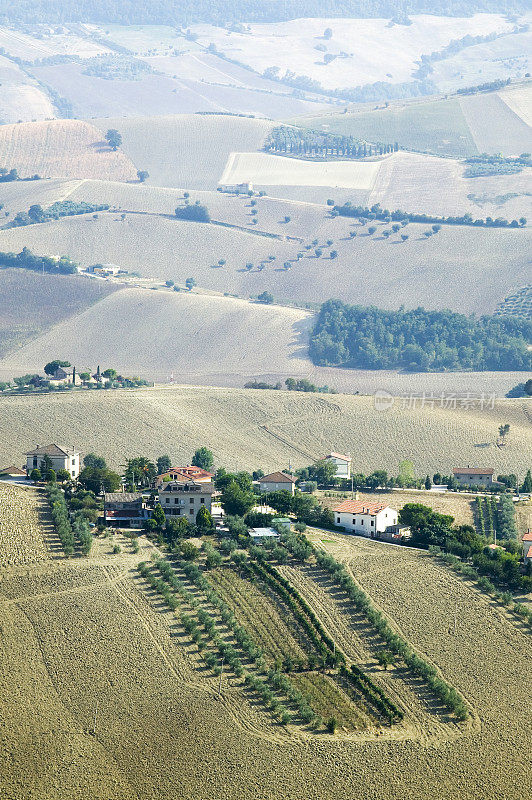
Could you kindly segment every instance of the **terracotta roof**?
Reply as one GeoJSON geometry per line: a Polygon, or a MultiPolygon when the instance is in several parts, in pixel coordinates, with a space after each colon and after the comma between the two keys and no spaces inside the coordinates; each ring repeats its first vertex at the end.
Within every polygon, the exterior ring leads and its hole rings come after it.
{"type": "Polygon", "coordinates": [[[494,470],[490,468],[482,468],[477,467],[473,468],[453,468],[453,474],[487,475],[494,475],[494,470]]]}
{"type": "Polygon", "coordinates": [[[185,481],[192,480],[211,479],[215,476],[213,474],[195,466],[185,466],[187,467],[172,468],[157,476],[156,481],[159,482],[164,481],[165,476],[174,480],[180,480],[181,478],[185,481]]]}
{"type": "Polygon", "coordinates": [[[72,455],[75,451],[70,448],[66,448],[60,447],[55,444],[51,444],[46,446],[39,446],[35,449],[24,454],[27,455],[34,455],[63,456],[72,455]]]}
{"type": "Polygon", "coordinates": [[[26,476],[26,472],[23,470],[15,466],[10,466],[0,469],[0,474],[9,475],[26,476]]]}
{"type": "Polygon", "coordinates": [[[374,516],[381,511],[389,507],[386,503],[367,503],[360,501],[347,500],[337,506],[332,510],[335,512],[339,512],[357,514],[364,514],[374,516]]]}
{"type": "Polygon", "coordinates": [[[526,558],[532,559],[532,545],[528,550],[527,555],[526,553],[526,558]]]}
{"type": "Polygon", "coordinates": [[[326,458],[332,458],[330,457],[341,459],[351,463],[352,459],[349,455],[340,454],[335,452],[332,452],[325,457],[326,458]]]}
{"type": "Polygon", "coordinates": [[[523,541],[532,541],[532,532],[530,531],[528,531],[523,537],[523,541]]]}
{"type": "Polygon", "coordinates": [[[280,471],[279,471],[263,476],[258,483],[281,483],[283,482],[295,484],[296,483],[296,479],[280,471]]]}

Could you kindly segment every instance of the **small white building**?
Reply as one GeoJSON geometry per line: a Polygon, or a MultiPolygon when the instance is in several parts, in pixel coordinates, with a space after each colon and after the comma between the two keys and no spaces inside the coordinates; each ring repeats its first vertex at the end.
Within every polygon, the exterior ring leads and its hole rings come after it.
{"type": "Polygon", "coordinates": [[[68,385],[78,386],[81,385],[81,381],[75,367],[71,368],[66,368],[58,367],[48,380],[51,386],[68,385]]]}
{"type": "Polygon", "coordinates": [[[280,535],[277,531],[270,527],[258,527],[250,529],[250,536],[255,544],[263,544],[269,541],[280,541],[280,535]]]}
{"type": "Polygon", "coordinates": [[[61,447],[55,444],[50,444],[46,446],[38,446],[33,450],[26,453],[26,461],[28,476],[33,469],[43,470],[45,456],[48,456],[51,462],[51,467],[56,473],[61,469],[66,469],[74,479],[78,477],[80,470],[80,453],[71,448],[61,447]]]}
{"type": "Polygon", "coordinates": [[[341,478],[350,478],[351,474],[351,466],[352,460],[350,456],[334,452],[332,452],[324,458],[325,461],[329,461],[334,463],[336,467],[336,477],[341,478]]]}
{"type": "Polygon", "coordinates": [[[343,527],[346,531],[351,532],[371,538],[379,538],[389,527],[398,525],[398,512],[384,503],[368,503],[361,501],[346,500],[333,509],[336,525],[343,527]]]}
{"type": "Polygon", "coordinates": [[[488,486],[494,484],[494,470],[490,468],[482,468],[476,467],[472,468],[469,467],[465,468],[453,468],[453,474],[458,483],[463,486],[488,486]]]}
{"type": "Polygon", "coordinates": [[[259,482],[260,493],[262,494],[277,491],[286,491],[293,495],[295,490],[296,479],[280,471],[263,476],[259,482]]]}

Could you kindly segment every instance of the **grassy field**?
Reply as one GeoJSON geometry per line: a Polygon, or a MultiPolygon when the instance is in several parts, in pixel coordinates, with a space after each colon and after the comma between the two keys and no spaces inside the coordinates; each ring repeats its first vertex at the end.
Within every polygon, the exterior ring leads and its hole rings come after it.
{"type": "Polygon", "coordinates": [[[458,409],[404,408],[398,399],[391,411],[376,411],[372,397],[343,395],[323,396],[289,392],[197,387],[163,387],[145,390],[76,393],[58,396],[0,398],[5,433],[0,451],[2,463],[18,463],[23,452],[39,441],[63,441],[67,425],[76,431],[75,443],[83,452],[100,451],[114,467],[124,463],[124,457],[144,454],[153,457],[168,452],[174,463],[187,462],[198,445],[206,445],[214,451],[216,465],[229,468],[270,470],[308,465],[331,450],[343,449],[355,454],[355,469],[367,473],[379,467],[395,473],[401,460],[415,452],[416,468],[420,474],[439,472],[447,475],[454,466],[471,464],[493,467],[497,473],[523,472],[528,468],[532,455],[530,428],[523,401],[497,400],[494,409],[458,409]],[[510,440],[505,447],[497,448],[498,427],[502,422],[511,424],[510,440]]]}
{"type": "Polygon", "coordinates": [[[530,128],[532,125],[532,86],[530,84],[517,88],[509,88],[499,92],[499,96],[530,128]]]}
{"type": "Polygon", "coordinates": [[[224,28],[198,24],[193,29],[199,36],[198,41],[206,46],[213,42],[221,52],[250,66],[259,73],[272,66],[279,66],[281,76],[287,70],[312,78],[328,89],[347,88],[382,81],[393,83],[407,82],[411,80],[421,54],[443,49],[451,40],[467,35],[482,35],[511,29],[512,25],[497,15],[482,14],[466,18],[413,15],[409,26],[391,25],[384,19],[297,19],[286,22],[269,24],[252,24],[243,32],[229,32],[224,28]],[[335,55],[346,53],[325,65],[324,52],[335,55]],[[323,37],[325,28],[332,28],[332,37],[326,41],[323,37]],[[326,50],[317,50],[316,45],[322,45],[326,50]]]}
{"type": "Polygon", "coordinates": [[[310,116],[293,121],[320,130],[363,138],[373,141],[397,141],[401,147],[459,158],[477,154],[478,150],[464,115],[458,98],[431,100],[417,100],[404,103],[391,103],[389,108],[381,108],[371,111],[363,111],[338,115],[333,113],[322,116],[310,116]]]}
{"type": "Polygon", "coordinates": [[[110,51],[106,47],[84,38],[65,31],[61,33],[52,32],[50,28],[45,34],[42,29],[38,37],[2,26],[0,30],[0,46],[11,56],[30,61],[56,55],[69,54],[75,54],[81,57],[88,57],[110,51]]]}
{"type": "Polygon", "coordinates": [[[177,115],[153,118],[107,119],[93,121],[104,132],[111,127],[119,129],[123,137],[123,152],[131,159],[138,169],[147,170],[150,174],[150,182],[155,185],[169,187],[185,187],[189,189],[215,189],[230,152],[235,151],[257,151],[274,123],[259,120],[226,116],[177,115]]]}
{"type": "Polygon", "coordinates": [[[84,281],[70,276],[56,276],[12,269],[0,271],[0,355],[19,347],[48,329],[81,312],[89,306],[115,292],[117,287],[109,283],[84,281]]]}
{"type": "Polygon", "coordinates": [[[525,123],[497,93],[489,93],[467,96],[460,99],[460,104],[472,135],[479,152],[500,153],[504,155],[515,156],[523,152],[529,152],[532,145],[532,133],[529,125],[525,123]]]}
{"type": "Polygon", "coordinates": [[[76,120],[55,120],[47,122],[34,122],[11,125],[0,126],[0,163],[9,169],[16,168],[22,178],[37,174],[45,178],[51,177],[82,178],[99,178],[105,180],[123,180],[136,179],[136,170],[124,153],[109,150],[100,132],[90,124],[76,120]]]}

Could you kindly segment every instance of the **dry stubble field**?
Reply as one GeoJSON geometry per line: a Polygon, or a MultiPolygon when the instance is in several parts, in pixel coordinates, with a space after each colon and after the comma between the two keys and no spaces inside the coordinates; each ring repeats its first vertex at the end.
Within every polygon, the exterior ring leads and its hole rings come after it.
{"type": "MultiPolygon", "coordinates": [[[[4,638],[0,650],[2,702],[1,793],[6,800],[34,799],[45,800],[165,800],[169,797],[278,800],[281,796],[309,800],[384,800],[407,795],[415,800],[464,798],[520,800],[529,793],[526,723],[530,710],[525,675],[531,653],[525,634],[479,594],[422,554],[327,534],[326,547],[348,561],[356,577],[413,643],[442,669],[444,676],[465,693],[474,710],[474,724],[461,728],[441,724],[415,728],[408,739],[296,737],[271,724],[259,708],[248,704],[233,680],[227,678],[219,700],[216,682],[201,673],[192,648],[181,639],[180,630],[152,596],[148,601],[131,573],[138,555],[111,555],[101,539],[88,560],[65,561],[51,553],[48,563],[4,568],[0,574],[0,621],[4,638]],[[458,636],[450,634],[448,620],[457,601],[460,609],[458,636]],[[97,703],[96,731],[91,732],[97,703]]],[[[313,595],[317,614],[326,621],[335,603],[319,604],[326,591],[313,595]]],[[[343,631],[348,640],[357,641],[346,612],[343,631]]],[[[393,691],[394,668],[385,677],[393,691]]],[[[15,499],[11,510],[17,513],[21,507],[15,499]]]]}
{"type": "Polygon", "coordinates": [[[401,408],[400,403],[389,412],[376,411],[371,397],[344,395],[322,396],[294,392],[175,386],[141,390],[97,391],[35,397],[0,397],[4,434],[1,450],[3,463],[19,462],[21,453],[42,441],[63,441],[67,430],[73,431],[76,445],[84,452],[99,452],[115,467],[124,463],[124,458],[140,454],[152,457],[168,452],[174,463],[187,462],[198,446],[205,445],[213,450],[216,465],[237,469],[275,469],[305,466],[332,450],[346,450],[352,453],[356,470],[367,472],[380,467],[395,473],[400,461],[415,452],[416,469],[422,474],[438,471],[446,475],[454,466],[471,464],[493,467],[497,473],[524,472],[532,460],[532,440],[529,420],[525,414],[525,401],[498,400],[494,409],[478,409],[401,408]],[[512,426],[509,442],[503,449],[496,446],[498,426],[507,422],[512,426]]]}

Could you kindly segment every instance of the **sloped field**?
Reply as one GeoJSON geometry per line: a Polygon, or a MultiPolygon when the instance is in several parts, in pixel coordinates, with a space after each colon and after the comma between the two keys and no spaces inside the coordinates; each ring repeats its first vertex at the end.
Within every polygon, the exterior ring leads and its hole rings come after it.
{"type": "Polygon", "coordinates": [[[58,396],[0,398],[4,424],[3,459],[6,463],[20,460],[20,454],[35,441],[63,440],[66,426],[76,432],[76,444],[84,452],[99,451],[116,467],[129,455],[143,454],[153,456],[168,452],[174,463],[186,462],[198,446],[205,445],[213,450],[217,467],[272,470],[286,467],[290,459],[294,467],[307,465],[331,450],[346,449],[354,455],[356,469],[366,473],[380,466],[394,473],[402,459],[415,453],[416,469],[422,474],[438,471],[446,475],[457,464],[492,466],[497,473],[524,472],[532,458],[532,441],[529,422],[523,410],[523,401],[498,400],[493,408],[453,409],[422,407],[410,408],[398,399],[388,412],[376,410],[371,397],[342,395],[324,396],[275,391],[194,387],[168,387],[143,390],[79,392],[58,396]],[[495,446],[501,421],[511,425],[510,441],[503,449],[495,446]]]}
{"type": "MultiPolygon", "coordinates": [[[[45,504],[44,497],[38,496],[35,490],[11,486],[0,482],[0,567],[38,562],[48,558],[45,542],[44,526],[42,522],[42,509],[45,504]]],[[[17,461],[22,461],[22,455],[17,461]]]]}
{"type": "Polygon", "coordinates": [[[122,151],[110,151],[100,132],[90,124],[77,120],[61,120],[30,123],[0,126],[0,164],[10,169],[16,168],[22,178],[37,174],[43,177],[96,178],[107,180],[127,180],[136,178],[136,170],[122,151]]]}
{"type": "MultiPolygon", "coordinates": [[[[53,326],[78,313],[116,290],[116,285],[102,282],[89,282],[73,276],[56,276],[21,270],[0,270],[0,356],[53,326]]],[[[46,361],[39,365],[40,371],[46,361]]]]}
{"type": "Polygon", "coordinates": [[[133,162],[137,169],[146,170],[150,173],[150,182],[155,185],[169,187],[185,186],[189,189],[215,189],[230,152],[237,150],[253,152],[260,148],[273,123],[265,121],[232,116],[190,115],[164,116],[163,117],[97,120],[93,122],[104,132],[113,127],[119,129],[123,137],[123,151],[133,162]]]}
{"type": "Polygon", "coordinates": [[[307,335],[310,322],[309,315],[302,310],[263,305],[224,297],[133,289],[127,289],[113,294],[80,314],[57,325],[37,340],[18,350],[2,362],[2,374],[37,371],[49,360],[49,354],[69,361],[81,369],[99,364],[116,367],[122,374],[147,376],[165,381],[173,374],[178,382],[215,376],[242,384],[252,375],[276,372],[289,374],[302,370],[297,361],[302,358],[307,366],[307,335]]]}
{"type": "MultiPolygon", "coordinates": [[[[258,201],[258,229],[264,227],[286,237],[292,233],[300,240],[270,238],[249,232],[249,212],[240,201],[227,200],[227,206],[236,208],[235,214],[244,230],[177,220],[171,217],[128,214],[123,221],[120,214],[102,213],[96,221],[91,216],[65,218],[60,221],[0,231],[0,251],[19,251],[26,245],[35,252],[49,255],[68,254],[84,266],[111,262],[146,276],[182,283],[192,276],[200,287],[247,297],[269,290],[275,298],[318,303],[337,295],[346,301],[386,308],[410,307],[445,308],[468,313],[490,313],[512,291],[529,282],[528,257],[531,229],[485,229],[443,225],[441,231],[428,239],[424,235],[429,225],[411,224],[406,228],[407,241],[402,243],[399,232],[385,239],[381,232],[391,226],[377,223],[375,235],[347,218],[329,218],[325,209],[303,206],[293,212],[294,222],[285,223],[279,212],[292,210],[265,199],[258,201]],[[314,236],[318,241],[321,255],[315,255],[314,236]],[[352,240],[347,233],[352,230],[358,235],[352,240]],[[331,249],[336,251],[338,257],[330,259],[331,249]],[[248,262],[254,265],[249,272],[245,267],[248,262]],[[264,259],[264,270],[257,269],[264,259]],[[227,264],[216,267],[221,259],[227,264]]],[[[82,187],[75,194],[82,199],[82,187]]]]}

